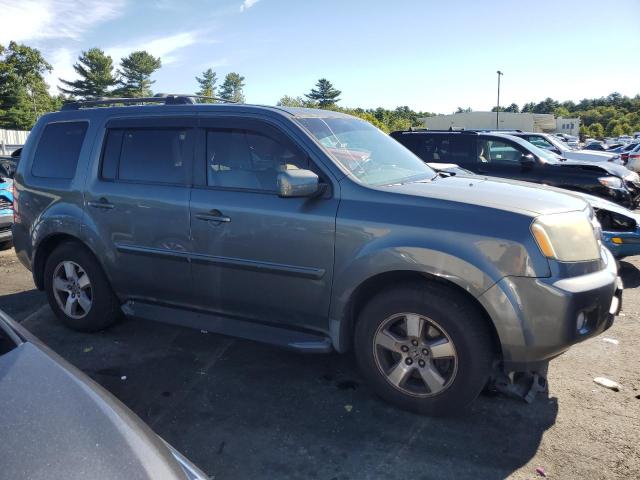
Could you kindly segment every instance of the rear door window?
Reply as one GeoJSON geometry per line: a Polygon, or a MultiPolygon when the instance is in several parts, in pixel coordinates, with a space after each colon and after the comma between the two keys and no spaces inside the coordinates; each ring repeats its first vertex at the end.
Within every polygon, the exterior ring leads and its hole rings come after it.
{"type": "Polygon", "coordinates": [[[109,129],[103,151],[103,157],[101,175],[102,179],[129,181],[143,183],[190,184],[191,161],[193,149],[193,131],[189,128],[130,128],[128,129],[109,129]]]}
{"type": "Polygon", "coordinates": [[[464,164],[471,162],[475,155],[475,137],[471,135],[415,135],[415,139],[411,149],[426,162],[464,164]]]}
{"type": "Polygon", "coordinates": [[[87,122],[59,122],[46,125],[36,149],[32,166],[32,175],[38,177],[65,179],[72,179],[75,175],[78,160],[88,125],[87,122]]]}

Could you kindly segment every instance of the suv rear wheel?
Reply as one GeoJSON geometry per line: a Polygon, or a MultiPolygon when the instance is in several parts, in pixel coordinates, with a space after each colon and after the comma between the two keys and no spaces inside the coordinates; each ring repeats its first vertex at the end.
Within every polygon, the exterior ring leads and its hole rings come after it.
{"type": "Polygon", "coordinates": [[[69,242],[61,245],[52,252],[46,262],[44,276],[45,287],[50,305],[57,317],[67,326],[75,330],[89,332],[102,330],[116,322],[121,316],[120,306],[101,267],[90,252],[80,244],[69,242]]]}
{"type": "Polygon", "coordinates": [[[361,370],[378,395],[384,399],[404,409],[430,415],[441,415],[458,413],[465,409],[478,395],[487,382],[491,369],[493,354],[491,337],[483,317],[462,295],[445,286],[427,283],[420,285],[409,285],[383,292],[372,299],[362,310],[356,326],[355,337],[355,353],[361,370]]]}

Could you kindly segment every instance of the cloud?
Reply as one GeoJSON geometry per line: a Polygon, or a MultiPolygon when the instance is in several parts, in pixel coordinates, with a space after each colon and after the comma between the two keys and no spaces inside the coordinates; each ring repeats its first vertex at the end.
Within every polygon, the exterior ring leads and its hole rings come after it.
{"type": "Polygon", "coordinates": [[[172,54],[178,50],[200,42],[199,39],[199,32],[195,31],[188,31],[175,34],[169,36],[146,39],[134,42],[130,44],[113,46],[105,48],[105,53],[109,55],[113,58],[115,64],[119,64],[120,59],[135,51],[144,50],[157,57],[161,57],[162,65],[167,65],[176,61],[178,57],[172,54]]]}
{"type": "Polygon", "coordinates": [[[243,12],[249,9],[256,4],[259,0],[244,0],[241,6],[240,7],[240,12],[243,12]]]}
{"type": "Polygon", "coordinates": [[[80,40],[83,34],[95,24],[102,23],[120,16],[124,8],[125,0],[111,0],[107,2],[96,0],[0,0],[0,10],[2,18],[2,27],[0,31],[0,43],[5,44],[12,40],[20,42],[35,40],[62,38],[80,40]]]}

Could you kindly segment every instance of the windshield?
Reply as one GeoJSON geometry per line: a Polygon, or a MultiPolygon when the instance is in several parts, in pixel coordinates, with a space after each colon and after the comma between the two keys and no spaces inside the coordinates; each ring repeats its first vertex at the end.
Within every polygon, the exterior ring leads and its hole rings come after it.
{"type": "Polygon", "coordinates": [[[367,122],[355,118],[329,117],[322,118],[316,117],[296,118],[299,123],[309,131],[338,163],[344,167],[361,182],[368,185],[385,185],[409,182],[433,178],[437,174],[415,155],[399,143],[367,122]]]}
{"type": "Polygon", "coordinates": [[[551,135],[544,135],[543,138],[544,138],[551,143],[556,147],[562,152],[568,151],[572,149],[567,145],[567,144],[556,138],[555,138],[551,135]]]}
{"type": "Polygon", "coordinates": [[[549,163],[557,163],[560,161],[561,157],[554,153],[550,151],[543,148],[540,148],[532,143],[525,140],[519,137],[512,136],[511,138],[539,158],[549,163]]]}

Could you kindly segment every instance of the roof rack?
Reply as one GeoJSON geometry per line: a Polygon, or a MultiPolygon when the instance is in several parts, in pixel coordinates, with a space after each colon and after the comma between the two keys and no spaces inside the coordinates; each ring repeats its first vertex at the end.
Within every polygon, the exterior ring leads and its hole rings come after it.
{"type": "Polygon", "coordinates": [[[90,100],[74,101],[67,102],[62,105],[61,110],[78,110],[82,108],[88,108],[98,106],[117,105],[136,105],[150,103],[154,103],[168,105],[184,105],[195,104],[197,99],[213,100],[223,103],[237,103],[237,102],[216,97],[203,96],[186,94],[168,94],[160,93],[150,97],[125,98],[103,97],[90,100]]]}

